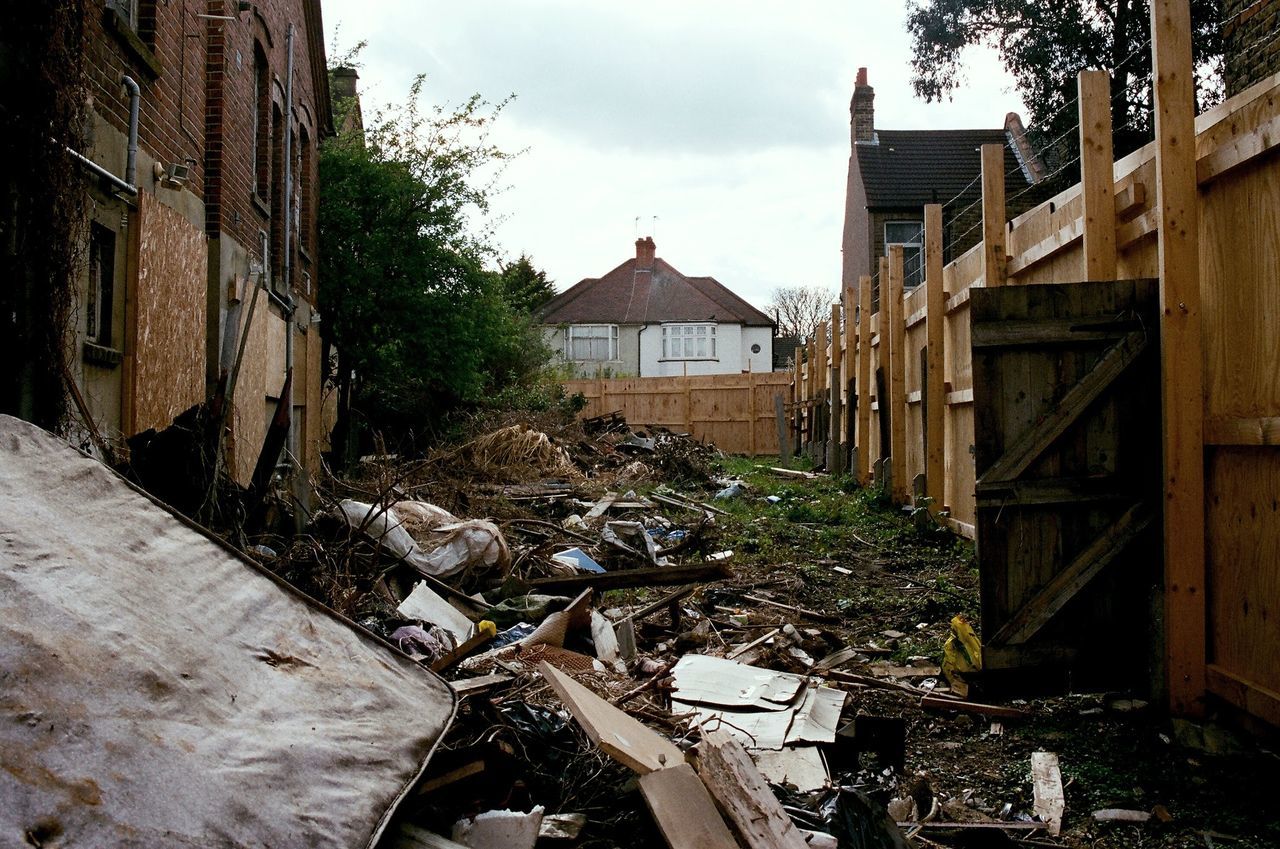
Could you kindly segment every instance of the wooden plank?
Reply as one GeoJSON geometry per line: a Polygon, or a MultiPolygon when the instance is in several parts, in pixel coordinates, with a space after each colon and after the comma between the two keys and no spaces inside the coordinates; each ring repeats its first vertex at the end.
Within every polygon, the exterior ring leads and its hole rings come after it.
{"type": "Polygon", "coordinates": [[[783,464],[788,464],[791,458],[790,443],[787,424],[783,394],[779,393],[774,396],[775,415],[780,459],[783,464]]]}
{"type": "Polygon", "coordinates": [[[870,450],[871,404],[871,332],[870,328],[872,293],[872,281],[870,275],[862,275],[859,279],[858,349],[857,353],[858,367],[856,382],[858,388],[857,413],[856,471],[859,483],[863,486],[869,485],[871,477],[870,450]]]}
{"type": "Polygon", "coordinates": [[[921,708],[951,711],[960,711],[1002,718],[1014,719],[1026,717],[1027,712],[1019,708],[972,702],[949,698],[937,695],[927,695],[921,699],[921,708]]]}
{"type": "Polygon", "coordinates": [[[1056,836],[1060,834],[1065,806],[1064,792],[1057,753],[1047,752],[1033,752],[1030,760],[1033,785],[1033,812],[1047,825],[1050,835],[1056,836]]]}
{"type": "Polygon", "coordinates": [[[512,680],[514,676],[504,673],[497,673],[473,678],[468,678],[450,682],[451,686],[458,695],[463,697],[487,691],[512,680]]]}
{"type": "Polygon", "coordinates": [[[1143,238],[1155,234],[1159,219],[1159,208],[1151,208],[1131,220],[1120,225],[1117,229],[1117,250],[1123,250],[1131,247],[1143,238]]]}
{"type": "Polygon", "coordinates": [[[926,349],[927,362],[926,383],[923,389],[928,399],[924,424],[926,452],[925,464],[926,494],[931,500],[931,510],[935,513],[942,511],[945,495],[945,394],[945,302],[943,262],[943,225],[941,204],[925,205],[926,349]]]}
{"type": "Polygon", "coordinates": [[[1090,372],[1067,392],[1052,412],[1008,446],[1002,456],[980,475],[982,482],[1010,481],[1016,478],[1065,431],[1114,380],[1137,359],[1147,346],[1148,341],[1145,333],[1133,332],[1107,350],[1090,372]]]}
{"type": "Polygon", "coordinates": [[[542,660],[539,664],[539,671],[582,727],[590,739],[607,754],[642,775],[684,764],[683,753],[671,742],[604,700],[547,662],[542,660]]]}
{"type": "Polygon", "coordinates": [[[1110,74],[1104,70],[1081,70],[1078,74],[1079,141],[1081,154],[1081,184],[1084,246],[1083,269],[1085,280],[1112,280],[1116,278],[1117,249],[1116,244],[1116,215],[1114,189],[1114,165],[1110,92],[1110,74]]]}
{"type": "Polygon", "coordinates": [[[972,322],[971,327],[971,349],[1001,347],[1039,347],[1047,345],[1076,344],[1116,340],[1143,326],[1138,320],[1119,320],[1112,318],[1091,320],[1069,317],[972,322]]]}
{"type": "Polygon", "coordinates": [[[1007,274],[1016,275],[1051,258],[1073,246],[1085,236],[1085,222],[1081,219],[1074,219],[1055,232],[1013,257],[1007,264],[1007,274]]]}
{"type": "Polygon", "coordinates": [[[1280,445],[1280,417],[1261,417],[1239,418],[1216,416],[1205,419],[1205,445],[1270,446],[1280,445]]]}
{"type": "Polygon", "coordinates": [[[1205,560],[1203,417],[1204,393],[1199,280],[1198,209],[1195,152],[1195,107],[1189,0],[1151,0],[1156,141],[1157,205],[1160,211],[1158,255],[1160,286],[1164,496],[1165,606],[1165,662],[1170,710],[1177,715],[1202,716],[1206,679],[1205,560]]]}
{"type": "Polygon", "coordinates": [[[1134,181],[1124,186],[1114,197],[1115,216],[1118,221],[1126,221],[1132,218],[1141,211],[1147,200],[1146,185],[1140,182],[1134,181]]]}
{"type": "Polygon", "coordinates": [[[1280,145],[1280,114],[1259,124],[1251,130],[1234,137],[1198,159],[1196,165],[1197,180],[1200,185],[1204,185],[1234,170],[1280,145]]]}
{"type": "Polygon", "coordinates": [[[980,483],[976,485],[977,502],[979,507],[1026,506],[1097,503],[1131,500],[1131,493],[1126,492],[1111,475],[1104,475],[1096,477],[1029,480],[1018,480],[1006,482],[980,483]]]}
{"type": "Polygon", "coordinates": [[[707,789],[689,764],[681,763],[679,765],[646,774],[639,781],[641,793],[668,845],[673,849],[738,849],[738,845],[720,815],[707,789]]]}
{"type": "Polygon", "coordinates": [[[525,582],[531,590],[542,592],[562,591],[573,592],[589,587],[601,591],[646,586],[669,585],[715,580],[733,576],[728,567],[723,561],[707,564],[696,564],[621,570],[601,573],[535,578],[525,582]]]}
{"type": "Polygon", "coordinates": [[[945,404],[953,406],[974,404],[974,396],[973,389],[960,390],[947,392],[945,398],[945,404]]]}
{"type": "Polygon", "coordinates": [[[1210,664],[1207,668],[1207,686],[1213,693],[1239,708],[1280,728],[1280,693],[1248,680],[1242,676],[1218,664],[1210,664]]]}
{"type": "Polygon", "coordinates": [[[807,843],[768,786],[763,777],[741,744],[723,731],[712,731],[704,734],[698,748],[697,771],[703,782],[749,849],[805,849],[807,843]]]}
{"type": "Polygon", "coordinates": [[[972,286],[966,286],[957,293],[948,297],[946,301],[945,310],[945,314],[951,314],[966,306],[969,302],[971,298],[971,290],[972,286]]]}
{"type": "Polygon", "coordinates": [[[981,148],[982,219],[983,283],[990,287],[1005,285],[1007,281],[1007,254],[1006,235],[1004,153],[1004,144],[983,144],[981,148]]]}
{"type": "Polygon", "coordinates": [[[887,322],[887,333],[882,334],[887,340],[890,425],[889,441],[890,475],[893,500],[901,505],[911,502],[911,489],[907,474],[905,364],[906,357],[903,315],[903,280],[904,254],[902,245],[890,245],[889,252],[887,293],[882,299],[882,312],[887,322]]]}
{"type": "Polygon", "coordinates": [[[842,310],[840,305],[837,301],[831,305],[831,358],[828,385],[830,412],[830,423],[828,435],[828,447],[827,466],[830,474],[839,475],[844,473],[844,453],[841,446],[840,438],[843,431],[842,419],[843,415],[840,378],[842,361],[841,340],[843,336],[841,329],[842,310]]]}
{"type": "Polygon", "coordinates": [[[1071,562],[1017,611],[988,641],[993,644],[1006,645],[1019,645],[1026,642],[1043,628],[1045,624],[1101,572],[1114,561],[1139,534],[1148,527],[1155,516],[1142,502],[1132,507],[1074,558],[1071,562]]]}

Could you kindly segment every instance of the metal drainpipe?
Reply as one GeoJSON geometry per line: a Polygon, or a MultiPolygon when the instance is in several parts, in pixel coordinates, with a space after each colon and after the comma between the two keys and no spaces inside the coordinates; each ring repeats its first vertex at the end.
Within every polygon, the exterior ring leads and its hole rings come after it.
{"type": "Polygon", "coordinates": [[[130,115],[125,182],[131,186],[136,186],[136,163],[138,147],[139,116],[141,95],[139,84],[128,75],[122,75],[121,82],[130,95],[130,115]]]}
{"type": "MultiPolygon", "coordinates": [[[[293,72],[294,68],[293,47],[295,32],[294,24],[289,23],[286,42],[287,63],[283,140],[284,201],[281,206],[284,219],[282,223],[282,275],[284,284],[286,331],[285,367],[287,375],[294,366],[294,316],[296,308],[291,286],[292,255],[291,238],[292,207],[293,201],[292,140],[293,72]]],[[[289,409],[289,429],[286,440],[287,461],[292,471],[297,454],[296,441],[296,430],[293,420],[293,410],[289,409]]],[[[289,405],[294,406],[291,397],[289,405]]]]}

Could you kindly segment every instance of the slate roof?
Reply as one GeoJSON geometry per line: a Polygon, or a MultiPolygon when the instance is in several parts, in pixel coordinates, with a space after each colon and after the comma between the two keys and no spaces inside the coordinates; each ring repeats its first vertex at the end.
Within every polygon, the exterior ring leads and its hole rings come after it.
{"type": "Polygon", "coordinates": [[[574,324],[589,323],[638,324],[677,321],[714,321],[722,323],[738,323],[750,326],[773,326],[771,317],[746,302],[712,277],[688,277],[660,258],[654,259],[652,271],[637,270],[637,259],[631,258],[600,278],[587,278],[555,297],[540,309],[540,320],[546,324],[574,324]]]}
{"type": "Polygon", "coordinates": [[[1026,177],[1003,129],[978,130],[876,130],[879,144],[857,143],[855,149],[869,208],[915,209],[930,203],[945,203],[961,193],[960,201],[967,204],[981,196],[981,182],[974,180],[981,172],[979,147],[984,144],[1005,144],[1006,191],[1027,185],[1026,177]]]}

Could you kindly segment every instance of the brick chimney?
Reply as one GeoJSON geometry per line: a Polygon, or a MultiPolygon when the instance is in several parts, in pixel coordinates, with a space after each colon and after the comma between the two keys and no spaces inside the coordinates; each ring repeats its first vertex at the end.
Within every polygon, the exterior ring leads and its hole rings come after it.
{"type": "Polygon", "coordinates": [[[850,108],[851,113],[852,137],[854,143],[875,143],[874,120],[874,89],[867,83],[867,68],[863,67],[858,70],[850,108]]]}
{"type": "Polygon", "coordinates": [[[656,248],[655,242],[651,236],[647,236],[636,240],[636,271],[647,271],[652,270],[654,263],[656,248]]]}

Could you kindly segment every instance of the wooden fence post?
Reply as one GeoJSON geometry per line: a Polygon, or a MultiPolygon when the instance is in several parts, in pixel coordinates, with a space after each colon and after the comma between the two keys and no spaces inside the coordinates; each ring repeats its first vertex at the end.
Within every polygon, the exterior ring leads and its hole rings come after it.
{"type": "Polygon", "coordinates": [[[824,321],[819,323],[815,332],[815,345],[813,407],[815,414],[814,418],[815,424],[813,436],[815,462],[825,466],[828,413],[827,407],[828,347],[827,323],[824,321]]]}
{"type": "Polygon", "coordinates": [[[839,303],[833,303],[831,307],[831,359],[829,377],[830,421],[828,440],[828,470],[833,475],[840,475],[845,471],[844,452],[841,443],[843,429],[842,422],[841,373],[843,354],[842,346],[844,335],[841,329],[841,308],[839,303]]]}
{"type": "Polygon", "coordinates": [[[1079,139],[1081,155],[1081,179],[1083,212],[1084,279],[1092,281],[1114,280],[1116,275],[1116,222],[1114,194],[1114,172],[1110,94],[1110,74],[1103,70],[1081,70],[1078,76],[1079,139]]]}
{"type": "Polygon", "coordinates": [[[797,453],[803,453],[803,443],[802,439],[803,425],[804,377],[803,371],[804,346],[797,345],[794,352],[794,369],[792,409],[793,432],[795,441],[793,450],[797,453]]]}
{"type": "Polygon", "coordinates": [[[921,395],[926,399],[924,427],[926,451],[925,463],[926,495],[931,499],[930,508],[934,513],[944,509],[945,491],[945,431],[944,418],[946,409],[944,344],[945,296],[943,288],[943,232],[942,205],[931,204],[924,207],[924,257],[926,296],[926,379],[921,395]]]}
{"type": "Polygon", "coordinates": [[[757,453],[756,431],[757,427],[757,413],[754,380],[754,374],[749,365],[747,375],[747,390],[748,396],[747,401],[749,428],[748,440],[750,456],[755,457],[757,453]]]}
{"type": "Polygon", "coordinates": [[[871,405],[871,333],[870,328],[872,293],[872,279],[870,275],[862,275],[859,279],[858,338],[856,391],[857,430],[856,437],[856,464],[859,483],[864,487],[871,483],[870,445],[871,405]]]}
{"type": "Polygon", "coordinates": [[[882,318],[881,339],[882,351],[888,339],[888,378],[890,421],[889,445],[891,489],[893,499],[901,505],[911,500],[911,484],[906,475],[906,420],[908,408],[905,387],[905,327],[903,313],[903,277],[904,269],[903,246],[892,244],[889,248],[889,267],[887,293],[882,295],[882,318]]]}
{"type": "Polygon", "coordinates": [[[1003,144],[983,144],[981,150],[982,209],[983,213],[982,229],[983,247],[983,282],[987,287],[1004,285],[1007,281],[1007,255],[1006,236],[1004,150],[1003,144]]]}
{"type": "Polygon", "coordinates": [[[1206,679],[1206,597],[1203,409],[1204,404],[1200,298],[1194,85],[1189,0],[1152,0],[1151,17],[1155,111],[1158,227],[1158,267],[1160,284],[1164,497],[1164,646],[1170,711],[1183,716],[1202,716],[1206,679]]]}

